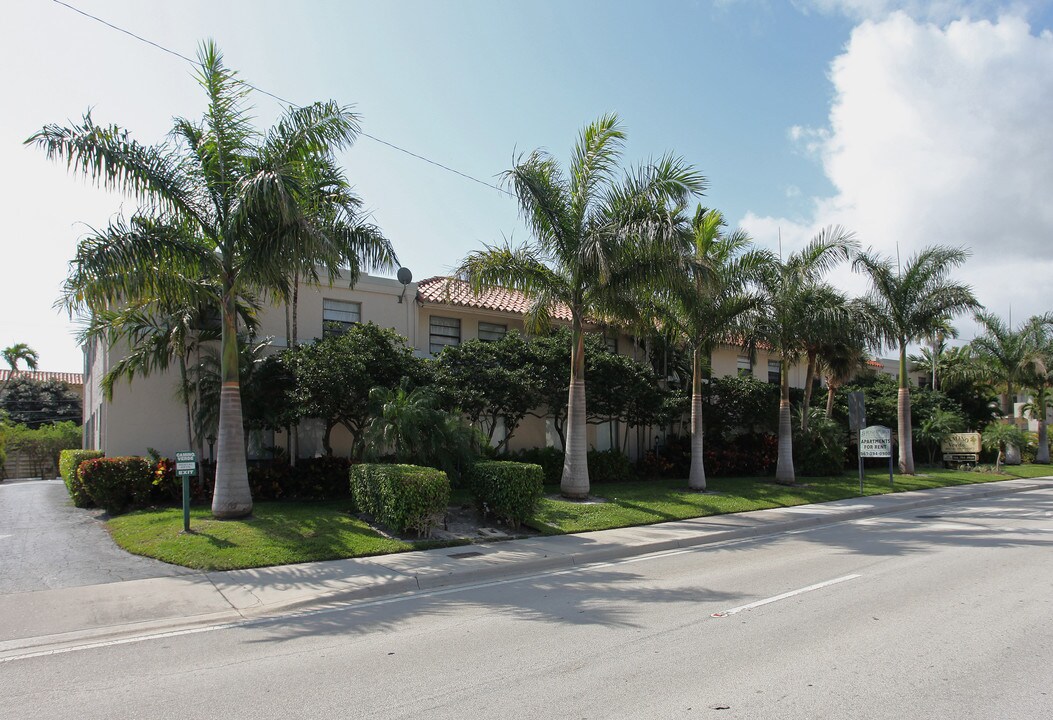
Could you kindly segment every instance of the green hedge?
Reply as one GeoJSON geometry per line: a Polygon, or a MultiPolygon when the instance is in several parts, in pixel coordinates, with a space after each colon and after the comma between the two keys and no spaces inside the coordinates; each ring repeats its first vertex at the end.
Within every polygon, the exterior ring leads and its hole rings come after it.
{"type": "Polygon", "coordinates": [[[533,516],[543,492],[544,471],[540,465],[505,461],[486,461],[476,463],[469,476],[469,487],[474,497],[477,508],[485,515],[489,515],[516,528],[525,520],[533,516]]]}
{"type": "Polygon", "coordinates": [[[598,483],[611,482],[630,482],[637,478],[632,464],[627,456],[618,450],[612,449],[604,451],[590,450],[587,455],[590,482],[598,483]]]}
{"type": "Polygon", "coordinates": [[[153,466],[143,457],[121,457],[109,458],[103,457],[83,461],[78,467],[78,473],[85,490],[94,503],[103,508],[112,515],[123,513],[133,506],[145,506],[149,501],[153,484],[153,466]]]}
{"type": "Polygon", "coordinates": [[[59,467],[60,474],[67,488],[70,497],[76,507],[81,508],[91,507],[92,501],[83,484],[77,471],[80,464],[86,460],[104,457],[103,451],[93,450],[67,449],[60,452],[59,467]]]}
{"type": "Polygon", "coordinates": [[[446,513],[450,495],[450,482],[445,472],[436,469],[411,465],[383,464],[363,464],[352,466],[349,473],[352,497],[359,510],[372,516],[377,522],[400,534],[411,528],[424,537],[430,535],[431,529],[446,513]]]}

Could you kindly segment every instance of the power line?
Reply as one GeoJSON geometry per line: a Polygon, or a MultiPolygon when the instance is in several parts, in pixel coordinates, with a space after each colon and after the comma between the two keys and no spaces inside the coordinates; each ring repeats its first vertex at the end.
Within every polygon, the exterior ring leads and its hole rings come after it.
{"type": "MultiPolygon", "coordinates": [[[[60,0],[51,0],[56,4],[62,6],[109,28],[162,51],[193,65],[197,65],[197,61],[185,55],[76,7],[60,0]]],[[[477,178],[373,135],[360,130],[359,135],[471,181],[498,191],[513,198],[513,193],[492,183],[477,178]]],[[[241,80],[242,84],[262,94],[272,98],[288,106],[295,108],[302,107],[295,103],[246,81],[241,80]]]]}

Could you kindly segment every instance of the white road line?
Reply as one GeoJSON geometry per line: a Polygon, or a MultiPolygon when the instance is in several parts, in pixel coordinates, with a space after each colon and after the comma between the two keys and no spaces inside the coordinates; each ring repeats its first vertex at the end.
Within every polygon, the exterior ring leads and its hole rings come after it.
{"type": "Polygon", "coordinates": [[[775,596],[760,600],[717,613],[713,613],[712,617],[724,617],[732,615],[795,596],[812,591],[857,578],[862,576],[858,574],[851,574],[791,591],[775,596]]]}

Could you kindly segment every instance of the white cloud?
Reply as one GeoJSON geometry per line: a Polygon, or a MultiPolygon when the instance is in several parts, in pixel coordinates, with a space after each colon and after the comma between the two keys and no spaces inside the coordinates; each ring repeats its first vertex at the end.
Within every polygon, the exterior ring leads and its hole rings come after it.
{"type": "MultiPolygon", "coordinates": [[[[844,53],[833,61],[830,74],[835,93],[826,129],[791,128],[789,136],[816,152],[836,192],[830,197],[814,198],[810,217],[795,220],[747,215],[742,224],[756,237],[774,246],[776,228],[782,229],[783,248],[797,248],[821,226],[838,222],[856,231],[864,245],[893,256],[898,249],[904,259],[924,246],[936,243],[968,246],[974,255],[960,277],[972,283],[979,297],[991,310],[1005,315],[1012,303],[1014,319],[1053,308],[1048,279],[1053,276],[1053,34],[1033,33],[1025,19],[1006,16],[996,21],[957,20],[941,28],[897,13],[882,21],[865,21],[854,30],[844,53]]],[[[859,287],[857,278],[844,284],[859,287]]]]}

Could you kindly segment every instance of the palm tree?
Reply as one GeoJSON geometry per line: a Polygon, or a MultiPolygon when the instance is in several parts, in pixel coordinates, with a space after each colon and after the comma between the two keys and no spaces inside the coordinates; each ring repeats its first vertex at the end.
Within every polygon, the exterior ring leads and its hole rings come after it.
{"type": "Polygon", "coordinates": [[[18,343],[3,349],[0,353],[11,369],[11,370],[0,389],[0,395],[2,395],[8,384],[17,374],[19,370],[18,366],[19,362],[24,362],[29,370],[36,370],[38,366],[39,357],[37,352],[25,343],[18,343]]]}
{"type": "Polygon", "coordinates": [[[823,368],[823,352],[836,354],[842,349],[834,346],[851,344],[855,341],[851,334],[858,326],[856,319],[858,313],[854,313],[846,296],[831,286],[819,283],[812,292],[811,307],[802,324],[804,355],[806,367],[800,426],[802,432],[808,431],[815,380],[823,368]],[[831,324],[830,318],[840,318],[831,324]]]}
{"type": "MultiPolygon", "coordinates": [[[[976,314],[976,319],[984,333],[973,340],[970,345],[987,379],[1001,387],[1001,406],[1003,417],[1010,423],[1015,416],[1015,401],[1017,390],[1023,386],[1031,386],[1040,390],[1048,371],[1046,362],[1049,342],[1049,330],[1053,325],[1053,314],[1032,317],[1014,331],[1006,322],[992,313],[982,312],[976,314]]],[[[1019,448],[1013,444],[1006,447],[1006,464],[1020,464],[1019,448]]],[[[1041,415],[1040,430],[1044,430],[1044,412],[1032,412],[1032,416],[1041,415]]],[[[1039,407],[1033,406],[1031,411],[1037,411],[1039,407]]]]}
{"type": "Polygon", "coordinates": [[[467,257],[456,272],[477,292],[500,286],[522,291],[533,302],[527,314],[528,327],[538,328],[548,324],[550,307],[561,302],[571,314],[572,339],[567,431],[561,491],[565,497],[584,498],[590,490],[586,453],[586,420],[584,378],[584,326],[590,318],[614,319],[633,314],[629,289],[657,282],[674,274],[673,245],[686,239],[686,219],[681,211],[690,197],[704,190],[704,178],[679,158],[668,155],[630,171],[620,181],[615,177],[625,136],[615,115],[603,116],[580,132],[567,173],[550,154],[540,149],[518,158],[515,166],[502,177],[518,200],[522,215],[534,235],[534,244],[490,246],[467,257]]]}
{"type": "Polygon", "coordinates": [[[761,298],[749,285],[772,259],[768,252],[750,249],[751,239],[741,230],[726,234],[724,217],[719,211],[698,206],[692,224],[692,242],[683,259],[684,282],[675,284],[664,296],[664,307],[660,311],[665,326],[686,340],[692,352],[691,461],[688,484],[691,490],[703,491],[707,487],[703,453],[704,442],[702,381],[704,372],[715,346],[720,343],[740,342],[747,334],[748,315],[759,308],[761,298]]]}
{"type": "Polygon", "coordinates": [[[867,332],[865,321],[859,312],[852,312],[854,304],[850,303],[848,320],[835,335],[829,338],[819,348],[817,356],[817,372],[824,378],[827,388],[827,396],[824,416],[829,420],[833,417],[835,395],[839,387],[867,369],[868,354],[865,348],[867,332]]]}
{"type": "Polygon", "coordinates": [[[206,111],[200,122],[176,119],[171,141],[150,147],[139,143],[120,127],[95,125],[89,112],[81,124],[66,128],[49,124],[26,141],[42,147],[50,158],[64,160],[72,171],[89,176],[102,186],[132,194],[146,210],[147,224],[129,226],[119,220],[81,242],[64,294],[69,311],[96,311],[151,299],[170,300],[191,298],[198,278],[214,279],[216,291],[209,300],[220,309],[223,376],[213,514],[219,518],[243,517],[251,512],[252,500],[248,484],[238,374],[238,299],[269,291],[281,300],[289,296],[285,243],[292,233],[314,232],[313,259],[333,279],[348,262],[348,243],[318,222],[318,214],[309,209],[310,169],[353,141],[358,133],[358,118],[346,108],[330,102],[288,109],[274,127],[262,134],[253,129],[245,102],[248,89],[226,65],[214,43],[206,42],[199,52],[199,80],[209,99],[206,111]]]}
{"type": "Polygon", "coordinates": [[[865,310],[880,342],[886,347],[899,349],[900,356],[897,425],[899,444],[898,470],[905,474],[914,474],[910,396],[907,368],[907,345],[937,333],[948,319],[962,312],[978,308],[979,304],[968,286],[951,280],[948,276],[952,270],[964,263],[969,255],[964,249],[936,246],[925,249],[913,256],[901,271],[897,261],[868,253],[861,254],[855,259],[854,268],[869,277],[872,285],[863,301],[865,310]]]}
{"type": "Polygon", "coordinates": [[[848,259],[857,244],[852,233],[838,226],[831,226],[821,231],[801,250],[786,259],[771,261],[760,282],[765,310],[755,330],[755,339],[767,344],[780,359],[780,395],[778,439],[779,445],[776,472],[776,483],[791,485],[795,482],[792,451],[792,435],[789,384],[789,368],[807,351],[807,342],[821,327],[832,328],[847,321],[848,312],[844,306],[829,302],[834,290],[822,281],[823,275],[837,264],[848,259]]]}

